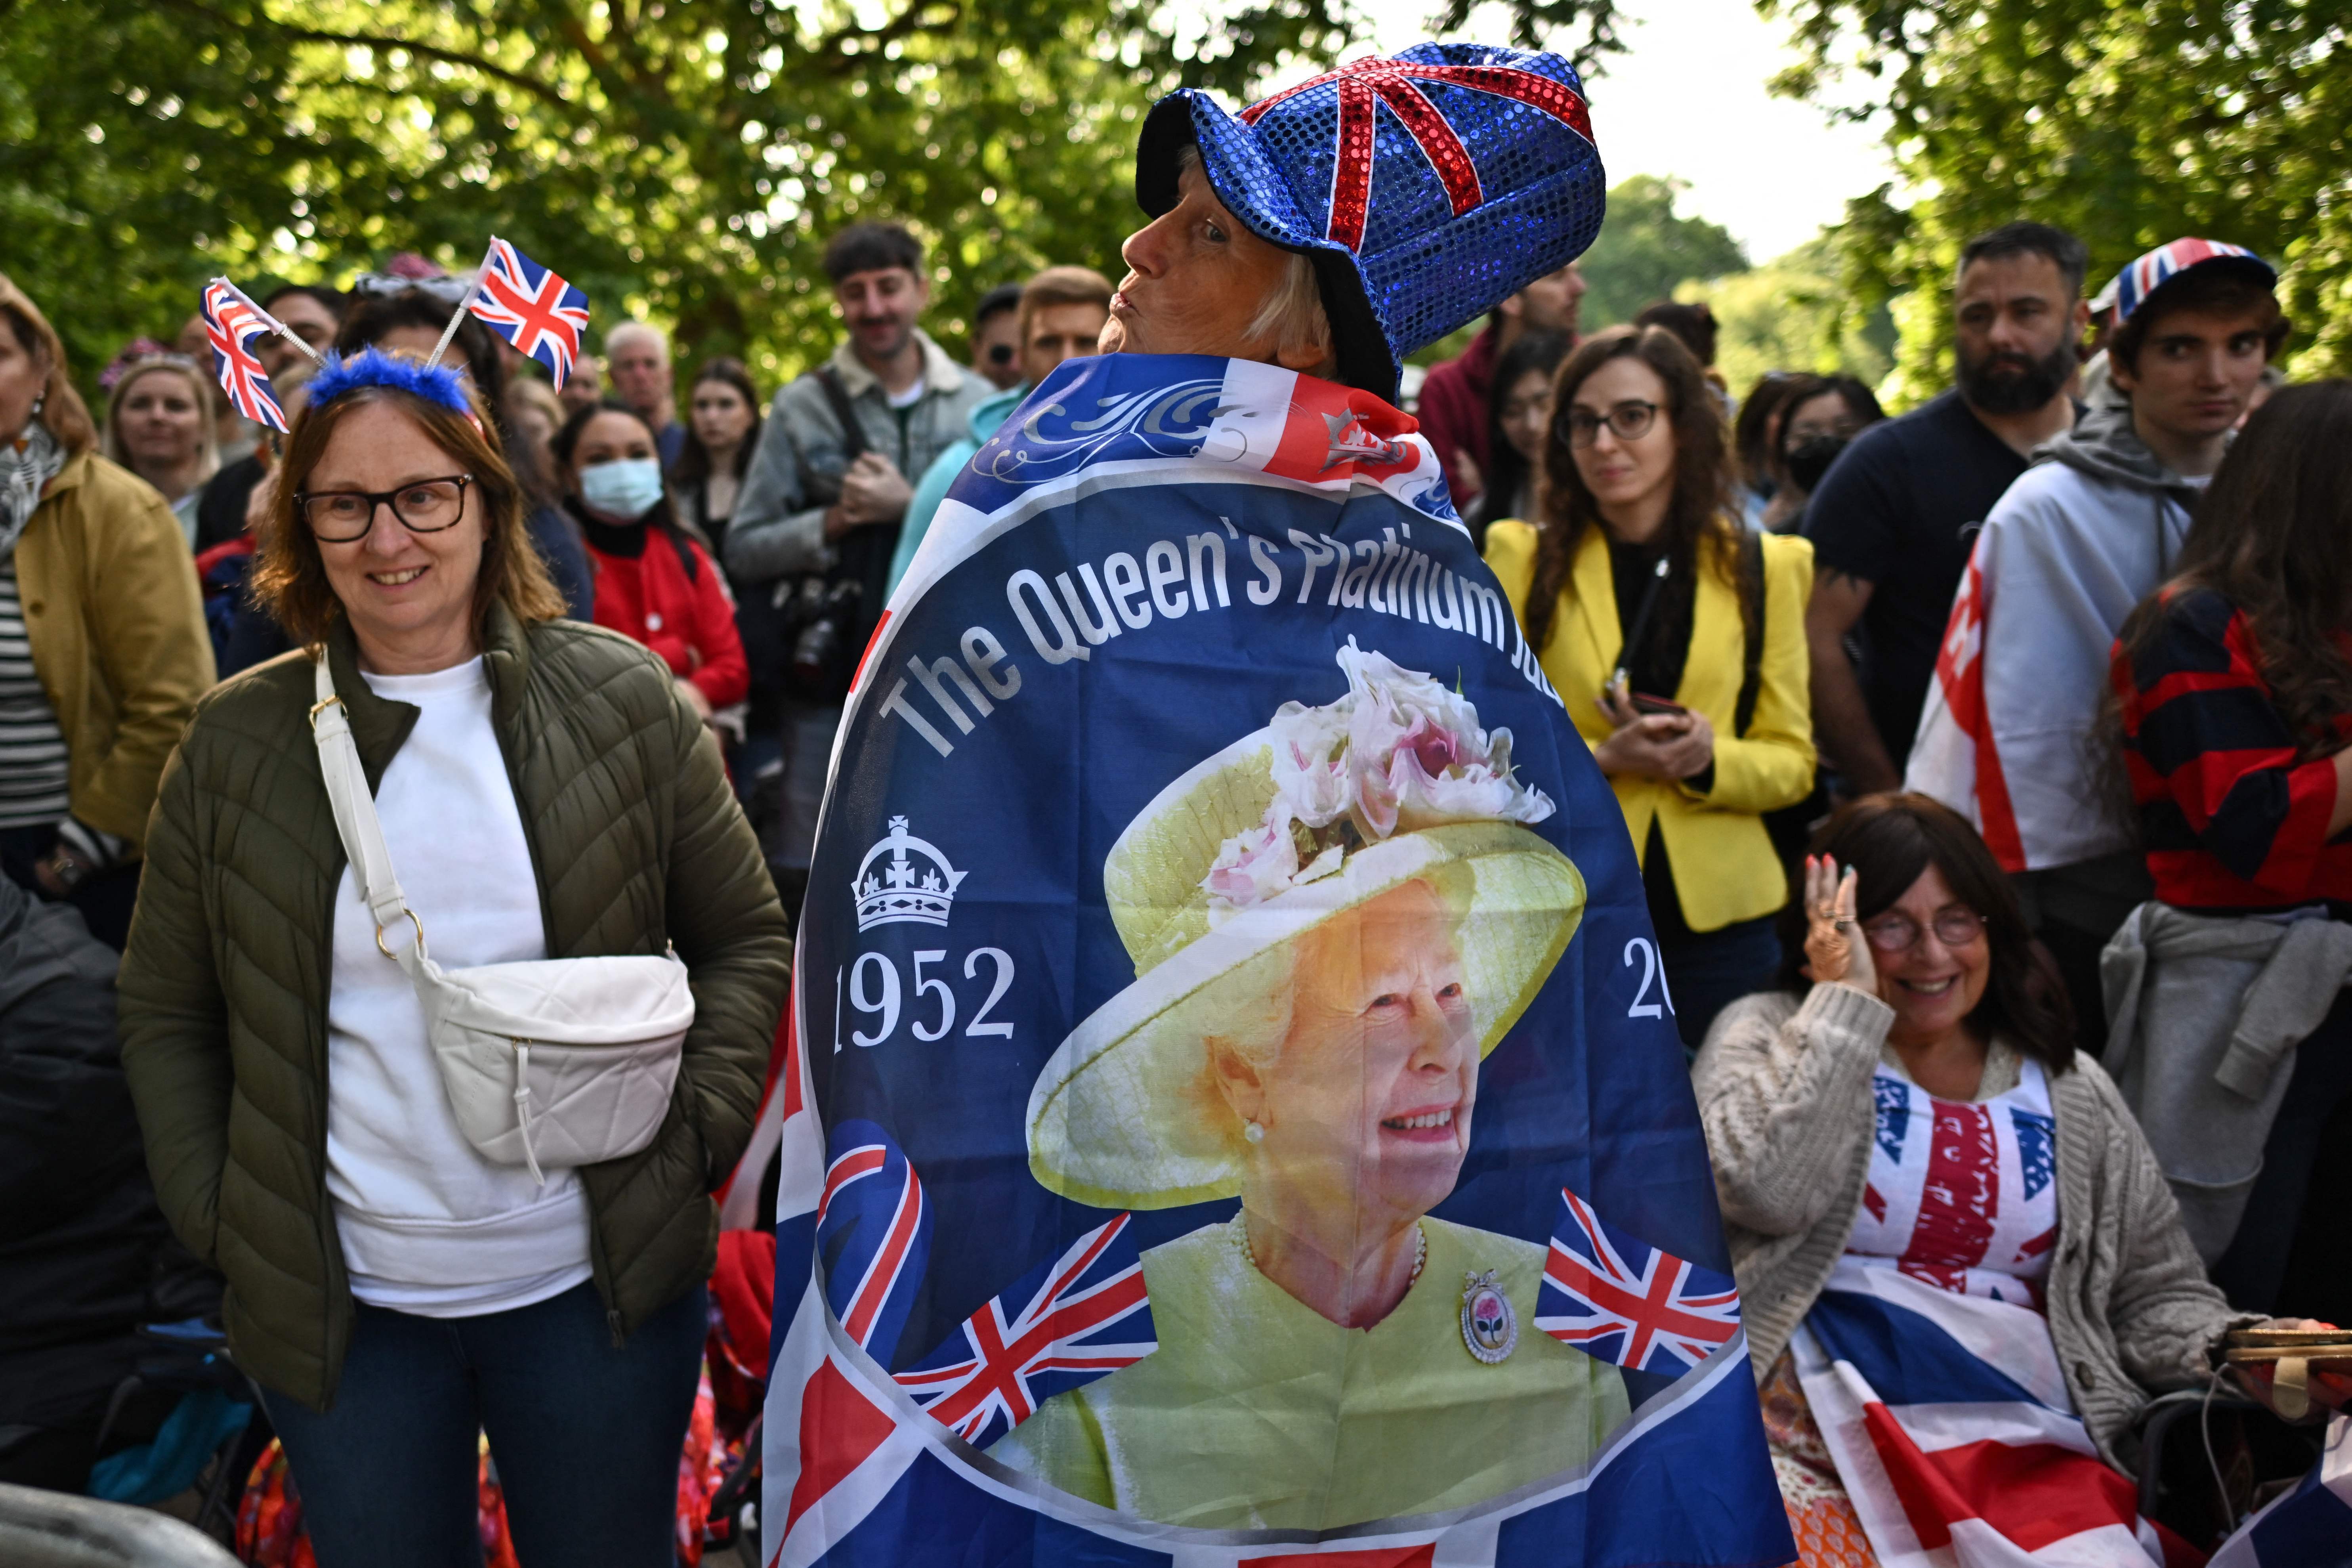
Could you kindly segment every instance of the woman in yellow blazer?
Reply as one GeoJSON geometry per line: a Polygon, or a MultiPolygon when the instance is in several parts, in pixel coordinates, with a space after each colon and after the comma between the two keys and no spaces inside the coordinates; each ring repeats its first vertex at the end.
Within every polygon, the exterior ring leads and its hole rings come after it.
{"type": "Polygon", "coordinates": [[[1723,420],[1700,367],[1677,339],[1656,328],[1612,330],[1586,340],[1560,368],[1535,521],[1500,521],[1490,528],[1485,552],[1541,663],[1617,794],[1637,851],[1679,1031],[1694,1049],[1721,1006],[1769,981],[1780,961],[1772,918],[1787,900],[1787,883],[1761,816],[1807,796],[1814,773],[1803,615],[1811,583],[1811,546],[1802,538],[1748,535],[1727,508],[1731,469],[1723,420]]]}

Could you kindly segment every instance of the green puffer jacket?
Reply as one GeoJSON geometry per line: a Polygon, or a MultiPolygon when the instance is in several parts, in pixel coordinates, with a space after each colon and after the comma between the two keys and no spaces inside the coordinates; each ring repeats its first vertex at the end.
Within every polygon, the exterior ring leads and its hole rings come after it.
{"type": "MultiPolygon", "coordinates": [[[[313,697],[312,663],[299,651],[255,668],[206,695],[165,771],[148,835],[147,866],[119,983],[122,1053],[162,1208],[183,1241],[227,1277],[226,1325],[235,1359],[262,1384],[323,1410],[331,1401],[354,1316],[335,1219],[326,1191],[328,1002],[335,896],[345,863],[307,717],[313,697]]],[[[616,1342],[709,1272],[718,1217],[709,1196],[745,1148],[788,981],[787,923],[751,832],[730,791],[717,750],[657,658],[623,637],[572,621],[521,626],[499,606],[484,637],[495,724],[537,870],[549,957],[656,954],[669,942],[688,967],[697,1006],[668,1116],[646,1151],[581,1171],[593,1214],[591,1259],[616,1342]]],[[[329,657],[372,789],[410,731],[418,710],[375,696],[359,675],[350,630],[339,623],[329,657]]]]}

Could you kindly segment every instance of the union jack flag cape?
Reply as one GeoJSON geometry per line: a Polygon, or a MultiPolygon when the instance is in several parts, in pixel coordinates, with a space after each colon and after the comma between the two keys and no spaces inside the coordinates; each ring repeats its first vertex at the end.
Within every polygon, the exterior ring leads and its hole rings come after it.
{"type": "MultiPolygon", "coordinates": [[[[1433,454],[1410,418],[1371,395],[1248,361],[1116,354],[1068,362],[1041,383],[954,483],[864,654],[832,758],[793,978],[793,1056],[781,1089],[774,1352],[766,1418],[761,1561],[771,1568],[1137,1568],[1767,1565],[1795,1555],[1765,1446],[1703,1138],[1622,816],[1447,497],[1433,454]],[[1557,808],[1507,830],[1571,866],[1584,890],[1580,923],[1541,964],[1482,1059],[1452,1188],[1420,1222],[1430,1260],[1395,1311],[1439,1382],[1363,1389],[1366,1403],[1411,1411],[1421,1399],[1485,1447],[1433,1458],[1471,1477],[1446,1507],[1381,1506],[1314,1528],[1197,1527],[1149,1502],[1156,1459],[1117,1445],[1086,1496],[1034,1463],[1041,1432],[1178,1368],[1278,1353],[1286,1335],[1381,1344],[1290,1298],[1211,1343],[1188,1334],[1230,1279],[1271,1279],[1231,1237],[1235,1197],[1047,1185],[1032,1105],[1083,1026],[1183,965],[1138,959],[1139,913],[1115,918],[1105,863],[1123,826],[1287,704],[1332,701],[1371,650],[1475,714],[1477,747],[1507,746],[1511,776],[1557,808]],[[1516,1435],[1562,1409],[1590,1420],[1570,1452],[1516,1435]],[[1489,1273],[1434,1262],[1446,1237],[1460,1252],[1489,1273]],[[1488,1469],[1535,1479],[1481,1489],[1488,1469]],[[1591,1404],[1549,1390],[1605,1388],[1591,1404]]],[[[1192,1405],[1229,1411],[1231,1447],[1259,1452],[1269,1410],[1295,1413],[1334,1367],[1306,1363],[1192,1405]]],[[[1261,1479],[1289,1499],[1349,1483],[1334,1433],[1306,1428],[1261,1479]]],[[[1144,1143],[1220,1093],[1202,1080],[1134,1110],[1128,1136],[1144,1143]]],[[[1174,933],[1162,945],[1205,952],[1240,924],[1174,933]]],[[[1433,1461],[1400,1442],[1370,1458],[1411,1474],[1433,1461]]],[[[1423,1151],[1444,1140],[1414,1110],[1401,1135],[1423,1151]]],[[[1465,973],[1482,996],[1498,989],[1482,957],[1465,973]]]]}
{"type": "Polygon", "coordinates": [[[583,290],[524,255],[510,243],[493,237],[475,290],[467,309],[525,355],[546,367],[557,390],[562,388],[579,355],[589,320],[589,300],[583,290]]]}
{"type": "Polygon", "coordinates": [[[282,433],[289,427],[262,363],[250,348],[251,341],[276,330],[268,315],[226,279],[215,279],[204,291],[201,314],[214,358],[215,374],[231,402],[242,416],[282,433]]]}

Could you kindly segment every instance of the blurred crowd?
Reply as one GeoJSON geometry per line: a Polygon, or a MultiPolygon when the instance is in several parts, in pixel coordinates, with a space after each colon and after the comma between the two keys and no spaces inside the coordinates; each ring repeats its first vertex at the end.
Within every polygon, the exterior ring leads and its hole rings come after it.
{"type": "MultiPolygon", "coordinates": [[[[1622,807],[1754,1313],[1801,1317],[1809,1284],[1784,1275],[1797,1237],[1843,1239],[1862,1187],[1783,1215],[1804,1163],[1759,1127],[1861,1127],[1882,1053],[1928,1095],[1987,1102],[2088,1058],[2121,1098],[2057,1112],[2062,1149],[2149,1150],[2173,1192],[2099,1215],[2120,1248],[2191,1244],[2164,1265],[2239,1314],[2352,1321],[2352,1274],[2340,1224],[2352,1187],[2352,384],[2284,384],[2273,363],[2289,333],[2268,264],[2233,247],[2182,238],[2099,277],[2073,236],[2023,220],[1972,239],[1950,279],[1954,384],[1893,418],[1861,380],[1795,367],[1727,386],[1705,305],[1659,300],[1627,324],[1587,331],[1573,264],[1505,300],[1456,353],[1408,376],[1406,394],[1462,517],[1622,807]]],[[[163,1224],[116,1051],[112,975],[137,901],[158,782],[201,695],[298,645],[254,583],[265,539],[294,514],[276,446],[222,398],[201,318],[80,379],[39,304],[0,279],[0,1478],[79,1490],[114,1457],[148,1452],[196,1384],[147,1377],[158,1325],[205,1323],[220,1286],[163,1224]]],[[[788,914],[804,891],[829,754],[858,658],[959,471],[1058,364],[1097,352],[1115,286],[1089,266],[1056,265],[983,294],[955,354],[924,330],[939,273],[908,228],[861,222],[823,251],[843,336],[822,363],[776,387],[642,321],[611,322],[561,390],[468,315],[452,347],[521,491],[527,535],[568,614],[642,642],[710,728],[788,914]]],[[[430,353],[472,284],[410,256],[341,286],[287,285],[257,300],[315,350],[430,353]]],[[[2082,1399],[2130,1385],[2146,1322],[2119,1304],[2089,1328],[2082,1399]]],[[[257,345],[290,416],[317,370],[289,343],[257,345]]]]}

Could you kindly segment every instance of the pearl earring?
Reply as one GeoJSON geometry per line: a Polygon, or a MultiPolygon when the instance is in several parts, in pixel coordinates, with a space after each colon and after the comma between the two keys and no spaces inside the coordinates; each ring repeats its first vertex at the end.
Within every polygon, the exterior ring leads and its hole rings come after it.
{"type": "Polygon", "coordinates": [[[1244,1139],[1253,1145],[1263,1142],[1265,1135],[1265,1129],[1256,1121],[1249,1121],[1244,1129],[1244,1139]]]}

